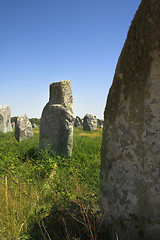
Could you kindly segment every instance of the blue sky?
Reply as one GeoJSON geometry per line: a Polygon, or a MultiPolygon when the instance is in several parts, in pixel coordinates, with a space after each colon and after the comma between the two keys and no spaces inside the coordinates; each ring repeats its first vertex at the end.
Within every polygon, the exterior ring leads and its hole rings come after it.
{"type": "Polygon", "coordinates": [[[8,105],[11,109],[11,116],[19,116],[26,114],[30,117],[36,117],[40,118],[43,108],[48,101],[49,97],[49,86],[51,83],[63,80],[71,80],[74,103],[74,115],[82,117],[87,113],[95,115],[99,118],[103,118],[103,114],[109,89],[112,83],[116,65],[121,51],[126,38],[129,27],[136,11],[141,0],[49,0],[0,0],[0,105],[8,105]]]}

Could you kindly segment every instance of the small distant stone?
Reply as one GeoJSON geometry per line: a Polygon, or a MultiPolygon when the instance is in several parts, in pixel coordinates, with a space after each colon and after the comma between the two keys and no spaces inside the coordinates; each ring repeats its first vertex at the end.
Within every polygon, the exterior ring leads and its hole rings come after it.
{"type": "Polygon", "coordinates": [[[97,125],[100,127],[98,128],[103,128],[104,121],[100,119],[97,119],[97,125]]]}
{"type": "Polygon", "coordinates": [[[12,122],[11,124],[13,129],[15,129],[15,122],[12,122]]]}
{"type": "Polygon", "coordinates": [[[96,131],[97,129],[97,118],[94,116],[90,114],[86,114],[83,120],[83,130],[86,131],[96,131]]]}
{"type": "Polygon", "coordinates": [[[13,130],[11,124],[11,112],[9,106],[5,105],[1,105],[0,108],[0,131],[1,133],[12,132],[13,130]]]}
{"type": "Polygon", "coordinates": [[[25,114],[22,116],[18,117],[15,125],[15,136],[18,141],[20,141],[33,137],[33,134],[32,125],[28,118],[26,114],[25,114]]]}
{"type": "Polygon", "coordinates": [[[81,127],[83,123],[82,119],[80,117],[76,116],[76,118],[74,120],[74,127],[81,127]]]}

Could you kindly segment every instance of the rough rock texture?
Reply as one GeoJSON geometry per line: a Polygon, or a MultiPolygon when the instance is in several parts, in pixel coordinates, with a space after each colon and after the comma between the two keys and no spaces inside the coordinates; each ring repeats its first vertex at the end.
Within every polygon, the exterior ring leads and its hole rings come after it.
{"type": "Polygon", "coordinates": [[[97,130],[97,121],[96,117],[90,114],[86,114],[84,117],[83,122],[83,130],[86,131],[92,131],[97,130]]]}
{"type": "Polygon", "coordinates": [[[77,116],[76,117],[74,120],[74,127],[81,127],[83,122],[81,118],[77,116]]]}
{"type": "MultiPolygon", "coordinates": [[[[128,240],[136,239],[157,240],[160,238],[160,0],[143,0],[142,1],[129,30],[126,41],[119,58],[111,88],[108,97],[104,115],[104,125],[102,147],[101,180],[101,202],[103,211],[107,211],[106,217],[106,221],[111,223],[114,232],[118,233],[119,239],[128,240]]],[[[116,239],[114,234],[112,239],[116,239]]]]}
{"type": "Polygon", "coordinates": [[[17,118],[15,126],[15,136],[18,141],[20,141],[33,137],[33,134],[32,125],[28,118],[26,114],[24,114],[24,115],[17,118]]]}
{"type": "Polygon", "coordinates": [[[5,105],[1,105],[0,108],[0,132],[4,133],[13,131],[11,124],[11,112],[9,107],[5,105]]]}
{"type": "Polygon", "coordinates": [[[49,144],[57,154],[64,157],[68,157],[71,156],[73,143],[73,101],[71,85],[71,81],[61,81],[59,82],[54,82],[54,83],[50,85],[50,97],[49,101],[43,110],[41,119],[40,124],[40,149],[45,149],[49,144]]]}
{"type": "Polygon", "coordinates": [[[12,129],[15,129],[15,122],[13,122],[11,123],[12,129]]]}
{"type": "Polygon", "coordinates": [[[97,119],[97,125],[101,128],[103,128],[104,121],[100,119],[97,119]]]}

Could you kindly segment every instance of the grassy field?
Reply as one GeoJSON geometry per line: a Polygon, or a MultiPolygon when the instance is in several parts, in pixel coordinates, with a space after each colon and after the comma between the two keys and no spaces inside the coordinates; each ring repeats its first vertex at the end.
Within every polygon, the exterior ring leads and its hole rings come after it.
{"type": "Polygon", "coordinates": [[[39,136],[38,132],[34,132],[34,138],[20,142],[16,141],[13,133],[1,134],[0,137],[0,225],[0,239],[11,239],[16,240],[21,239],[32,239],[36,240],[47,239],[58,239],[63,240],[75,239],[79,240],[92,239],[103,239],[100,230],[103,219],[100,212],[100,178],[100,152],[102,133],[101,129],[91,133],[82,131],[82,129],[74,128],[74,140],[73,153],[71,158],[65,159],[58,156],[52,151],[48,149],[44,152],[38,150],[38,146],[39,136]]]}

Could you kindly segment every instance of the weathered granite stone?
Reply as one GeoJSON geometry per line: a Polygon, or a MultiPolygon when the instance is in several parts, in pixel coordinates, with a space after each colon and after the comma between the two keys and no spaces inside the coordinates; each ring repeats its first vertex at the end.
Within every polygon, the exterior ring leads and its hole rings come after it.
{"type": "Polygon", "coordinates": [[[12,129],[15,129],[15,122],[12,122],[11,125],[12,125],[12,129]]]}
{"type": "Polygon", "coordinates": [[[84,117],[83,122],[83,130],[86,131],[93,131],[97,130],[97,121],[96,117],[90,114],[86,114],[84,117]]]}
{"type": "Polygon", "coordinates": [[[76,116],[76,118],[74,120],[74,127],[81,127],[82,125],[82,119],[80,117],[76,116]]]}
{"type": "Polygon", "coordinates": [[[97,119],[97,125],[100,127],[98,128],[103,128],[104,121],[100,119],[97,119]]]}
{"type": "Polygon", "coordinates": [[[116,239],[116,233],[119,239],[128,240],[137,240],[141,239],[152,240],[158,240],[160,237],[160,0],[143,0],[142,1],[129,30],[126,41],[119,58],[111,88],[108,97],[104,115],[104,125],[102,145],[101,180],[101,202],[103,211],[106,211],[106,222],[111,224],[113,228],[114,237],[110,239],[116,239]]]}
{"type": "Polygon", "coordinates": [[[26,114],[24,114],[24,115],[17,118],[15,126],[15,136],[18,141],[20,141],[33,137],[33,134],[32,125],[28,118],[26,114]]]}
{"type": "Polygon", "coordinates": [[[71,85],[71,81],[61,81],[59,82],[54,82],[54,83],[50,85],[50,97],[49,101],[43,110],[41,119],[40,124],[40,149],[44,149],[48,147],[49,144],[57,154],[64,157],[70,157],[72,152],[73,142],[73,101],[71,85]]]}
{"type": "Polygon", "coordinates": [[[0,132],[4,133],[8,132],[12,132],[13,130],[11,124],[11,113],[10,108],[6,105],[1,105],[0,108],[0,132]]]}

